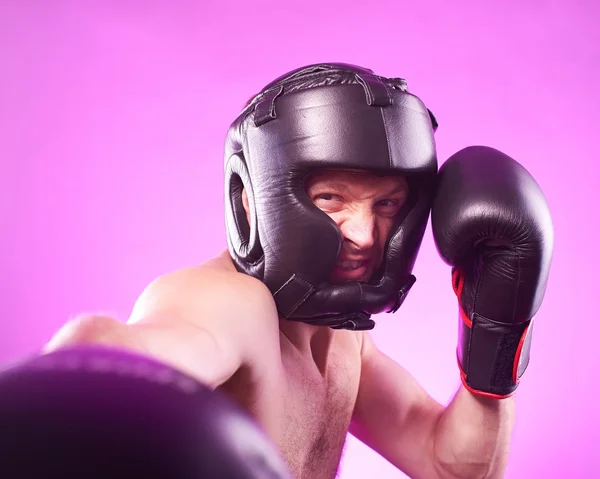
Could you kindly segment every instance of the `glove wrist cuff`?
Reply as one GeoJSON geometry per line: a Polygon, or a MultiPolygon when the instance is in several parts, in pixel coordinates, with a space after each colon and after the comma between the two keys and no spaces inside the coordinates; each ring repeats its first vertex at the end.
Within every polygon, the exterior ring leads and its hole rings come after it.
{"type": "Polygon", "coordinates": [[[532,331],[532,320],[515,324],[499,323],[474,312],[468,323],[460,313],[459,342],[457,350],[458,361],[461,372],[461,379],[465,387],[472,392],[485,396],[501,398],[511,396],[517,388],[520,380],[528,365],[532,331]]]}

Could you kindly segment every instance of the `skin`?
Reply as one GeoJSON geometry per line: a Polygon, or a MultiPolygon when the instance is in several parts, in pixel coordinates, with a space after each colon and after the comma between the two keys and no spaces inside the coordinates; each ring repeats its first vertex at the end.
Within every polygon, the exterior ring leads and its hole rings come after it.
{"type": "MultiPolygon", "coordinates": [[[[152,282],[139,297],[127,322],[122,323],[113,318],[88,315],[66,324],[47,345],[46,352],[73,344],[96,343],[126,348],[158,359],[192,375],[200,381],[231,396],[257,420],[278,446],[294,477],[316,479],[335,478],[347,432],[351,433],[412,478],[500,478],[505,472],[514,418],[514,398],[499,400],[476,396],[461,386],[447,408],[434,401],[409,373],[378,349],[367,332],[342,331],[280,319],[270,293],[262,283],[236,271],[229,254],[225,252],[204,264],[165,275],[152,282]]],[[[336,283],[368,279],[382,261],[384,248],[396,215],[406,200],[409,187],[402,177],[379,177],[356,171],[319,171],[307,181],[306,191],[312,202],[336,222],[344,240],[339,261],[329,281],[336,283]]],[[[244,193],[244,203],[248,214],[248,201],[244,193]]]]}

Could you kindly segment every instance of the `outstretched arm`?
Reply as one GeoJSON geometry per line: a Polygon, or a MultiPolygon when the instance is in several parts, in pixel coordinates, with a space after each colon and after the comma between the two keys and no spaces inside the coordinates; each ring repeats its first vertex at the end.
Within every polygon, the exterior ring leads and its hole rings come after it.
{"type": "Polygon", "coordinates": [[[251,366],[259,355],[255,354],[257,333],[274,335],[274,341],[278,339],[275,305],[266,287],[252,278],[233,272],[218,270],[201,266],[178,271],[158,278],[146,288],[137,301],[126,324],[109,317],[94,315],[82,316],[64,325],[45,347],[45,353],[75,344],[99,344],[131,350],[137,353],[150,356],[191,375],[204,384],[216,388],[225,382],[243,365],[251,366]],[[259,325],[258,320],[272,323],[259,325]]]}

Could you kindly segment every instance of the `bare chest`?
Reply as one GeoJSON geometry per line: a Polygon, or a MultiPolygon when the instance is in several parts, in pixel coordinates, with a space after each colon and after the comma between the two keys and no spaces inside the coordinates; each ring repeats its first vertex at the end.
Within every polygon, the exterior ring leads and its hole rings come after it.
{"type": "Polygon", "coordinates": [[[300,478],[329,479],[335,477],[342,453],[357,394],[360,369],[358,357],[350,356],[350,352],[333,351],[323,375],[313,367],[300,365],[291,358],[283,358],[286,369],[286,384],[281,421],[282,429],[281,449],[293,472],[300,478]]]}
{"type": "Polygon", "coordinates": [[[278,446],[294,477],[298,479],[331,479],[335,477],[338,468],[356,399],[360,374],[360,358],[358,344],[355,340],[350,343],[342,341],[332,347],[327,356],[327,360],[318,366],[311,357],[304,357],[291,347],[281,346],[281,363],[255,384],[247,385],[243,394],[234,394],[267,430],[278,446]]]}

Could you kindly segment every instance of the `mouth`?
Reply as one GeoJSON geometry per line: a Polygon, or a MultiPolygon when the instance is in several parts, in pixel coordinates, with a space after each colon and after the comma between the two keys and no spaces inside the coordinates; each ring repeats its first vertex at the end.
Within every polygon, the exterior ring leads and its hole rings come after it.
{"type": "Polygon", "coordinates": [[[351,281],[357,281],[364,280],[369,268],[370,262],[367,260],[358,260],[338,259],[335,265],[334,276],[335,277],[340,280],[351,281]]]}
{"type": "Polygon", "coordinates": [[[345,271],[353,271],[362,267],[366,265],[367,261],[363,260],[338,260],[336,263],[336,267],[345,271]]]}

